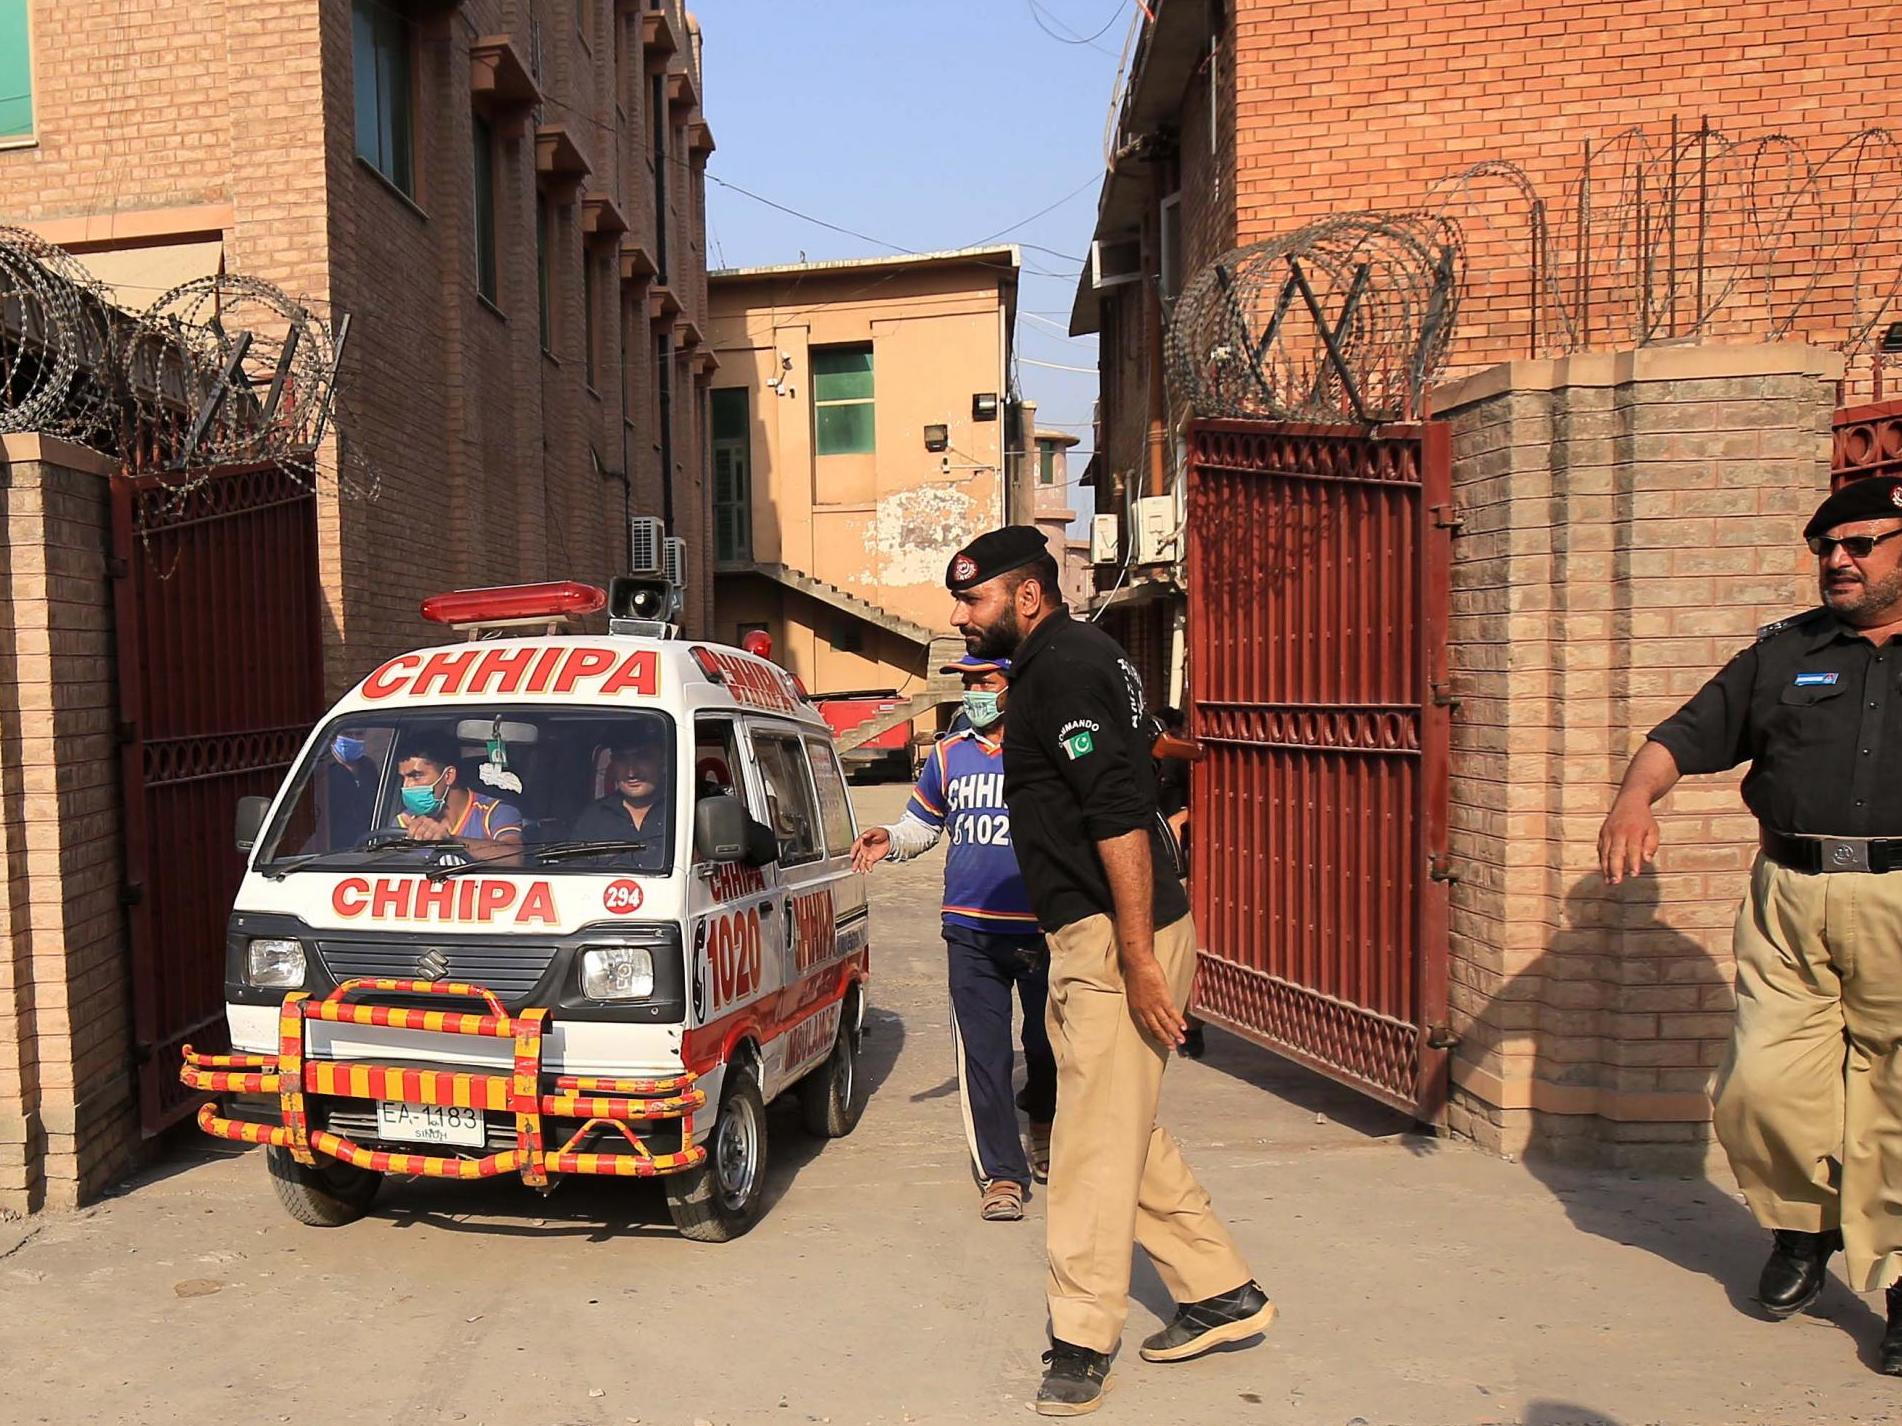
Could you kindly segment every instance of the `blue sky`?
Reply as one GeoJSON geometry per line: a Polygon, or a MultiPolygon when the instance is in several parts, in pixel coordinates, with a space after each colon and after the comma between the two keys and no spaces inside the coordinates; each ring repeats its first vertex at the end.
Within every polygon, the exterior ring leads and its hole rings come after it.
{"type": "Polygon", "coordinates": [[[1133,0],[701,0],[696,11],[704,32],[705,107],[718,147],[709,164],[709,176],[880,242],[832,232],[709,181],[710,263],[732,266],[879,255],[896,247],[920,251],[970,246],[1056,202],[1053,210],[996,240],[1024,244],[1016,341],[1022,394],[1038,402],[1040,423],[1064,423],[1083,439],[1070,461],[1073,481],[1085,463],[1096,377],[1027,364],[1027,359],[1095,370],[1096,342],[1063,336],[1104,167],[1103,130],[1133,0]]]}

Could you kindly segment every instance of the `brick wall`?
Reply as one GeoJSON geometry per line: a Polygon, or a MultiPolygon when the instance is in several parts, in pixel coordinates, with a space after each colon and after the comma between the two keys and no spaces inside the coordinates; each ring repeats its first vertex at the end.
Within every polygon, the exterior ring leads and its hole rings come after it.
{"type": "Polygon", "coordinates": [[[1436,392],[1435,405],[1453,425],[1456,498],[1465,526],[1455,545],[1451,658],[1457,698],[1452,769],[1452,1017],[1458,1034],[1450,1127],[1496,1149],[1640,1161],[1701,1157],[1708,1143],[1707,1084],[1729,1033],[1732,1006],[1729,931],[1754,851],[1755,824],[1739,800],[1736,776],[1688,779],[1659,808],[1664,841],[1655,872],[1611,889],[1596,872],[1595,836],[1631,752],[1767,621],[1814,604],[1815,590],[1795,528],[1827,488],[1829,424],[1840,357],[1796,343],[1750,347],[1661,348],[1505,364],[1436,392]]]}
{"type": "MultiPolygon", "coordinates": [[[[1693,131],[1702,115],[1733,140],[1789,134],[1812,162],[1859,130],[1902,121],[1902,35],[1890,6],[1862,3],[1822,10],[1791,0],[1560,0],[1502,5],[1483,0],[1420,0],[1342,5],[1302,0],[1237,0],[1233,18],[1236,106],[1236,246],[1261,240],[1342,210],[1420,205],[1433,182],[1481,160],[1503,158],[1523,166],[1547,201],[1551,223],[1569,243],[1573,193],[1586,141],[1599,146],[1633,125],[1659,150],[1668,143],[1672,115],[1693,131]]],[[[1467,221],[1469,282],[1452,359],[1457,372],[1532,353],[1527,349],[1526,207],[1495,186],[1452,210],[1467,221]]],[[[1869,289],[1888,285],[1902,248],[1882,240],[1857,255],[1814,247],[1825,222],[1840,226],[1849,215],[1809,205],[1790,217],[1778,293],[1803,311],[1790,335],[1828,345],[1840,339],[1858,302],[1855,267],[1864,269],[1861,309],[1871,311],[1869,289]]],[[[1741,300],[1716,334],[1734,340],[1763,340],[1772,314],[1741,300]]],[[[1679,261],[1689,265],[1694,218],[1688,191],[1679,209],[1679,261]]],[[[1594,177],[1596,202],[1606,208],[1619,156],[1600,158],[1594,177]]],[[[1594,245],[1602,285],[1612,257],[1601,210],[1594,245]]],[[[1886,196],[1894,186],[1878,160],[1864,182],[1886,196]]],[[[1763,173],[1766,198],[1776,194],[1785,178],[1775,161],[1763,173]]],[[[1711,228],[1712,247],[1734,235],[1725,219],[1711,228]]],[[[1593,345],[1621,345],[1616,334],[1600,329],[1593,345]]]]}
{"type": "Polygon", "coordinates": [[[139,1142],[130,1070],[132,1046],[125,927],[119,899],[121,831],[110,583],[106,567],[109,528],[108,467],[92,453],[26,435],[0,440],[0,769],[0,858],[5,864],[5,896],[0,898],[0,1211],[73,1205],[94,1194],[128,1164],[139,1142]]]}

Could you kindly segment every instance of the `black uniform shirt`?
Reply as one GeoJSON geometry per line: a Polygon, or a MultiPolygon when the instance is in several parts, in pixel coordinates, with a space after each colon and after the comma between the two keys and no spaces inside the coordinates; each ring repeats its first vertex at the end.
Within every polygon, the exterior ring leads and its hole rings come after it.
{"type": "Polygon", "coordinates": [[[1095,843],[1143,828],[1150,833],[1154,926],[1165,927],[1188,913],[1174,858],[1174,843],[1158,811],[1154,770],[1143,730],[1143,697],[1139,678],[1115,641],[1094,626],[1059,613],[1034,630],[1014,655],[1004,742],[1005,792],[1019,864],[1041,927],[1051,932],[1095,914],[1115,916],[1115,905],[1095,843]]]}
{"type": "Polygon", "coordinates": [[[1739,653],[1677,713],[1648,735],[1671,751],[1681,773],[1717,772],[1751,761],[1741,790],[1747,805],[1766,828],[1791,835],[1902,837],[1902,640],[1877,647],[1823,608],[1765,627],[1756,643],[1739,653]]]}
{"type": "Polygon", "coordinates": [[[664,796],[650,809],[644,828],[635,825],[620,794],[612,789],[608,794],[589,804],[576,818],[571,831],[572,839],[582,841],[642,841],[648,844],[644,851],[604,854],[616,858],[619,863],[640,870],[662,869],[668,865],[668,803],[664,796]]]}

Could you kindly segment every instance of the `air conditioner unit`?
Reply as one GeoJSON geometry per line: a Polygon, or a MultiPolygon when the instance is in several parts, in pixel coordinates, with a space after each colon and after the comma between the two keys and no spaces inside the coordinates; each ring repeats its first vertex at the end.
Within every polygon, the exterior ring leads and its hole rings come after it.
{"type": "Polygon", "coordinates": [[[1091,528],[1090,555],[1092,564],[1099,565],[1120,563],[1120,520],[1116,513],[1100,513],[1093,516],[1091,528]]]}
{"type": "Polygon", "coordinates": [[[1143,277],[1141,243],[1138,237],[1095,240],[1091,248],[1091,275],[1093,288],[1099,290],[1142,281],[1143,277]]]}
{"type": "Polygon", "coordinates": [[[630,544],[628,573],[636,576],[654,578],[665,577],[664,548],[665,523],[657,517],[647,516],[630,517],[630,544]]]}
{"type": "Polygon", "coordinates": [[[1168,495],[1139,497],[1135,502],[1136,536],[1136,564],[1172,563],[1178,556],[1174,497],[1168,495]]]}
{"type": "Polygon", "coordinates": [[[686,541],[679,537],[668,537],[663,541],[662,554],[663,574],[677,589],[684,586],[686,578],[686,541]]]}

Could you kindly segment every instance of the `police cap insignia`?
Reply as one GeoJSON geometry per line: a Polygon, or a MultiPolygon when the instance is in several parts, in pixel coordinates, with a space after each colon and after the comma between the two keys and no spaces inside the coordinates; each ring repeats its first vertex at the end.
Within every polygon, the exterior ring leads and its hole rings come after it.
{"type": "Polygon", "coordinates": [[[1805,539],[1821,535],[1840,525],[1871,519],[1894,518],[1902,507],[1902,477],[1873,476],[1851,481],[1829,495],[1818,507],[1802,532],[1805,539]]]}
{"type": "Polygon", "coordinates": [[[1048,546],[1044,533],[1034,526],[1011,525],[992,530],[979,536],[953,555],[948,565],[945,578],[946,587],[953,592],[960,592],[1033,562],[1047,553],[1048,546]]]}

